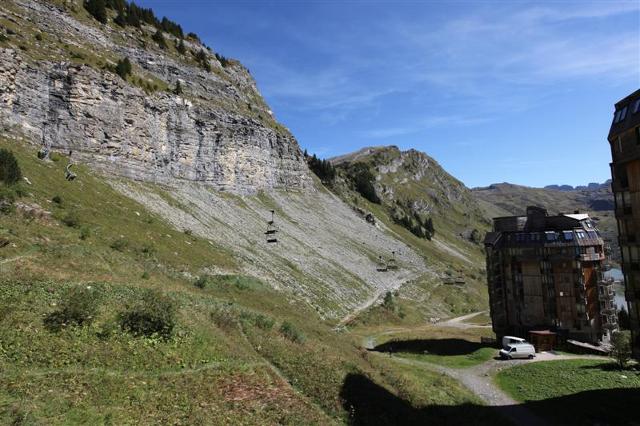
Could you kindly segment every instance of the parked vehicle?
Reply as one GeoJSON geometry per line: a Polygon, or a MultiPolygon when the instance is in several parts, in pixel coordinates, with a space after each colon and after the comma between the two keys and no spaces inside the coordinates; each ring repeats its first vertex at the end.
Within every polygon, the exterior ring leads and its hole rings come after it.
{"type": "Polygon", "coordinates": [[[520,343],[516,344],[508,345],[507,348],[499,350],[499,354],[502,359],[520,359],[524,358],[533,359],[535,356],[535,350],[534,346],[528,343],[520,343]]]}
{"type": "Polygon", "coordinates": [[[509,345],[516,344],[529,343],[523,338],[522,338],[511,336],[504,336],[502,339],[502,346],[505,350],[509,345]]]}

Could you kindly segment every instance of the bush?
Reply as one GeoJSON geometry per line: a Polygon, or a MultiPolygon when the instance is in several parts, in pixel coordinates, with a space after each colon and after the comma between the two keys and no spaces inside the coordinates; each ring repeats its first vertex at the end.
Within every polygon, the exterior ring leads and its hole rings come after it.
{"type": "Polygon", "coordinates": [[[90,14],[97,20],[105,25],[107,22],[107,16],[106,9],[105,0],[86,0],[84,3],[84,7],[87,11],[90,14]]]}
{"type": "Polygon", "coordinates": [[[119,60],[115,68],[115,72],[123,79],[126,80],[127,76],[131,75],[132,71],[132,65],[128,57],[124,57],[126,58],[119,60]]]}
{"type": "Polygon", "coordinates": [[[152,38],[162,49],[166,49],[167,45],[162,32],[161,30],[157,30],[152,37],[152,38]]]}
{"type": "Polygon", "coordinates": [[[184,55],[186,52],[186,48],[183,40],[181,39],[177,45],[176,44],[176,49],[179,53],[184,55]]]}
{"type": "Polygon", "coordinates": [[[0,181],[8,185],[12,185],[19,181],[22,177],[22,173],[17,160],[12,152],[6,149],[0,148],[0,181]]]}
{"type": "Polygon", "coordinates": [[[272,318],[262,314],[248,311],[243,311],[240,315],[240,320],[245,324],[249,324],[257,327],[264,330],[271,330],[275,324],[275,320],[272,318]]]}
{"type": "Polygon", "coordinates": [[[16,191],[12,188],[8,187],[0,186],[0,213],[4,214],[8,214],[14,212],[14,203],[17,197],[16,191]]]}
{"type": "Polygon", "coordinates": [[[624,369],[628,361],[630,360],[632,351],[631,348],[631,336],[629,331],[619,331],[612,334],[611,341],[612,347],[611,356],[615,358],[620,368],[620,369],[624,369]]]}
{"type": "Polygon", "coordinates": [[[80,220],[76,212],[70,212],[62,218],[62,222],[67,226],[75,228],[79,226],[80,222],[80,220]]]}
{"type": "Polygon", "coordinates": [[[110,248],[111,248],[117,251],[122,252],[128,247],[129,243],[125,238],[119,238],[115,240],[110,244],[110,248]]]}
{"type": "Polygon", "coordinates": [[[68,291],[60,304],[59,310],[51,313],[45,317],[44,322],[45,327],[51,331],[59,331],[64,327],[73,325],[78,326],[89,325],[95,318],[98,308],[98,304],[95,296],[89,287],[83,288],[76,287],[68,291]]]}
{"type": "Polygon", "coordinates": [[[204,289],[206,286],[208,282],[208,277],[204,275],[202,275],[195,280],[194,283],[195,286],[201,289],[204,289]]]}
{"type": "Polygon", "coordinates": [[[85,226],[83,226],[80,230],[80,238],[81,240],[85,240],[89,238],[91,234],[91,231],[89,227],[85,226]]]}
{"type": "Polygon", "coordinates": [[[50,200],[56,204],[61,205],[62,203],[62,199],[59,195],[55,195],[52,199],[53,200],[50,200]]]}
{"type": "Polygon", "coordinates": [[[145,279],[149,279],[150,275],[147,271],[144,271],[142,275],[141,274],[141,278],[147,280],[145,279]]]}
{"type": "Polygon", "coordinates": [[[282,323],[279,332],[285,337],[291,341],[295,343],[303,343],[307,339],[302,332],[297,329],[294,325],[287,321],[282,323]]]}
{"type": "Polygon", "coordinates": [[[237,312],[231,304],[224,305],[218,306],[211,311],[210,316],[211,318],[218,327],[225,330],[229,330],[236,329],[238,325],[238,316],[237,312]]]}
{"type": "Polygon", "coordinates": [[[119,323],[122,330],[130,333],[136,336],[144,336],[148,337],[159,336],[165,338],[171,337],[176,323],[176,314],[177,308],[175,302],[170,298],[157,291],[149,290],[143,296],[141,301],[135,306],[119,315],[119,323]]]}
{"type": "Polygon", "coordinates": [[[153,244],[149,243],[144,243],[140,249],[140,252],[144,254],[149,256],[153,255],[156,251],[156,250],[153,244]]]}

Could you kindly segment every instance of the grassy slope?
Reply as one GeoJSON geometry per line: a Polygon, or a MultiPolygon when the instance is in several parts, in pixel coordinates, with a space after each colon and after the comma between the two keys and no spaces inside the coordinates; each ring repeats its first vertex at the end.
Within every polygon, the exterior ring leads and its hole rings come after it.
{"type": "MultiPolygon", "coordinates": [[[[418,181],[409,180],[404,183],[397,183],[416,172],[400,168],[397,172],[384,175],[382,184],[393,189],[395,198],[415,200],[428,199],[434,209],[432,215],[436,232],[436,239],[464,255],[468,260],[464,260],[443,249],[435,242],[417,237],[404,227],[395,223],[390,217],[389,200],[384,200],[381,205],[369,202],[357,193],[342,186],[333,189],[345,202],[371,212],[398,238],[412,247],[419,249],[427,264],[435,270],[437,275],[425,275],[404,285],[398,292],[397,302],[401,315],[389,312],[378,306],[373,307],[358,317],[358,323],[367,325],[384,324],[422,324],[432,317],[457,315],[485,309],[488,305],[484,267],[485,261],[481,246],[461,238],[459,234],[469,229],[489,230],[488,225],[473,197],[463,185],[445,172],[435,161],[429,158],[431,174],[418,181]],[[460,186],[463,195],[460,201],[445,201],[446,196],[432,179],[439,179],[451,187],[460,186]],[[465,278],[465,286],[446,285],[443,278],[448,276],[465,278]]],[[[399,156],[400,152],[395,147],[380,147],[373,150],[373,154],[359,155],[357,161],[367,163],[373,168],[381,164],[388,164],[399,156]]]]}
{"type": "Polygon", "coordinates": [[[634,416],[639,400],[640,374],[636,371],[619,371],[613,363],[601,360],[567,360],[532,363],[503,370],[497,375],[496,380],[500,387],[512,396],[516,400],[529,403],[532,409],[560,424],[627,424],[634,416]]]}
{"type": "Polygon", "coordinates": [[[347,375],[366,377],[405,401],[410,394],[412,405],[478,403],[468,391],[456,386],[441,393],[442,379],[429,373],[409,371],[369,356],[355,345],[350,336],[334,333],[313,311],[297,305],[294,309],[285,296],[251,278],[214,276],[203,289],[193,286],[193,279],[204,267],[233,273],[239,265],[223,251],[206,241],[172,228],[133,201],[117,193],[87,168],[78,167],[78,179],[72,183],[63,180],[66,158],[53,163],[36,160],[34,150],[13,141],[1,141],[0,146],[13,149],[30,184],[23,183],[26,194],[19,202],[52,210],[52,218],[28,219],[21,211],[0,217],[0,236],[10,242],[0,250],[1,273],[0,324],[0,422],[20,421],[61,424],[146,422],[275,424],[324,424],[343,421],[348,415],[341,395],[347,375]],[[138,300],[146,287],[160,289],[179,303],[178,326],[173,340],[135,338],[119,331],[115,319],[124,308],[138,300]],[[43,316],[55,310],[68,287],[91,286],[101,308],[91,327],[67,329],[54,334],[43,328],[43,316]],[[286,320],[307,337],[305,343],[295,343],[284,337],[278,328],[286,320]],[[276,321],[272,328],[263,329],[249,320],[239,320],[258,312],[276,321]],[[78,215],[78,228],[67,226],[59,221],[73,211],[78,215]],[[115,239],[128,241],[120,251],[111,247],[115,239]],[[81,228],[90,229],[88,238],[80,240],[81,228]],[[58,194],[61,206],[49,201],[58,194]]]}

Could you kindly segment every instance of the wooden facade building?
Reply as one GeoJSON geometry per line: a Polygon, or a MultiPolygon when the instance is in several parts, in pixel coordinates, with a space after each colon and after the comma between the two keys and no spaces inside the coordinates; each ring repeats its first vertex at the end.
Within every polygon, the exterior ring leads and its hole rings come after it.
{"type": "Polygon", "coordinates": [[[525,216],[495,217],[493,224],[493,232],[488,233],[485,239],[488,284],[493,328],[499,339],[504,335],[526,336],[531,330],[551,330],[564,339],[568,338],[594,343],[608,339],[612,330],[618,327],[613,296],[612,282],[604,279],[603,268],[605,259],[604,242],[588,215],[578,213],[549,216],[544,208],[528,207],[525,216]]]}
{"type": "Polygon", "coordinates": [[[615,212],[618,228],[618,235],[622,256],[622,266],[625,283],[625,294],[631,325],[634,356],[640,358],[640,226],[640,89],[615,104],[614,116],[608,137],[612,156],[611,170],[612,176],[612,188],[615,200],[615,212]]]}

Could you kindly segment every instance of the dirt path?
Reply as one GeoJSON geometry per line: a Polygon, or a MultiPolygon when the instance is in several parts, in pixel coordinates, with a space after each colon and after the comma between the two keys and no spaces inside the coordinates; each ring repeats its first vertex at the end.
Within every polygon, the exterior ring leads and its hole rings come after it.
{"type": "MultiPolygon", "coordinates": [[[[604,357],[573,355],[559,355],[546,352],[537,354],[533,360],[505,360],[493,359],[470,368],[452,368],[425,361],[394,356],[392,359],[396,362],[422,367],[444,374],[458,381],[478,397],[487,405],[493,407],[515,424],[526,426],[542,426],[548,424],[525,406],[512,398],[500,389],[494,381],[495,374],[504,369],[533,362],[542,362],[554,360],[583,359],[609,359],[604,357]]],[[[466,328],[486,327],[474,324],[465,324],[464,321],[485,312],[477,312],[451,319],[432,325],[434,326],[466,328]]],[[[396,333],[402,329],[391,329],[373,336],[365,336],[363,340],[363,346],[371,351],[376,345],[376,336],[396,333]]]]}
{"type": "Polygon", "coordinates": [[[465,329],[472,328],[491,328],[491,325],[485,325],[466,323],[465,321],[479,315],[486,313],[488,311],[480,311],[476,312],[462,316],[449,319],[435,324],[435,326],[443,326],[461,328],[465,329]]]}

